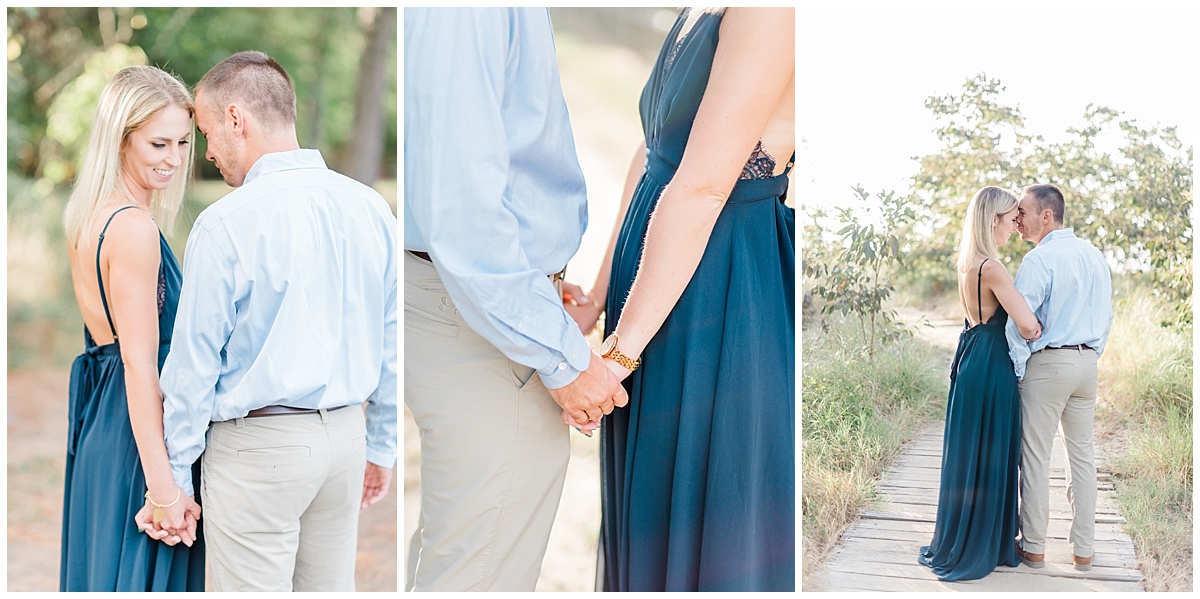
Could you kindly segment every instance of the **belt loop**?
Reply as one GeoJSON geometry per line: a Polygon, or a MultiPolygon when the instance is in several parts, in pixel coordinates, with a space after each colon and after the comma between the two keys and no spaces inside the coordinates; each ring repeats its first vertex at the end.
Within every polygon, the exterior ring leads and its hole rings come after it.
{"type": "Polygon", "coordinates": [[[328,424],[329,422],[328,414],[328,410],[324,408],[318,409],[323,424],[328,424]]]}
{"type": "Polygon", "coordinates": [[[239,417],[235,418],[235,427],[240,428],[244,428],[245,426],[245,418],[243,417],[239,417]]]}

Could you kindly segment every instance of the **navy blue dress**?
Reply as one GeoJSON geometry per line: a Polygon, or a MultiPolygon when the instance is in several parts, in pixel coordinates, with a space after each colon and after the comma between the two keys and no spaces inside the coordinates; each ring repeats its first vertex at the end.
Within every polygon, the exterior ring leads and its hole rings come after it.
{"type": "Polygon", "coordinates": [[[987,322],[963,330],[952,366],[945,425],[941,477],[934,536],[929,546],[922,547],[917,561],[931,569],[941,580],[952,581],[980,579],[1000,565],[1015,566],[1019,564],[1014,545],[1018,527],[1018,467],[1021,439],[1020,405],[1017,384],[1005,334],[1008,315],[1000,305],[987,322]]]}
{"type": "MultiPolygon", "coordinates": [[[[203,535],[190,549],[181,543],[173,547],[148,537],[135,526],[134,516],[144,504],[145,481],[129,418],[123,365],[118,341],[99,347],[85,328],[86,352],[76,358],[71,368],[69,414],[60,575],[60,591],[204,591],[203,535]]],[[[180,269],[171,249],[160,233],[161,263],[158,282],[159,340],[158,367],[160,371],[169,349],[181,283],[180,269]]],[[[114,216],[125,208],[116,211],[103,228],[97,250],[97,281],[102,281],[99,258],[105,234],[114,216]]],[[[116,336],[102,282],[101,297],[110,327],[116,336]]],[[[198,464],[193,469],[193,480],[198,481],[198,464]]],[[[172,498],[155,498],[166,502],[172,498]]]]}
{"type": "MultiPolygon", "coordinates": [[[[644,350],[642,366],[625,381],[630,403],[605,417],[602,432],[602,527],[600,543],[603,590],[668,590],[791,591],[795,589],[795,532],[794,211],[781,201],[788,187],[786,175],[773,176],[774,160],[758,146],[718,218],[698,268],[663,325],[644,350]]],[[[676,42],[688,13],[685,9],[671,31],[641,97],[640,108],[648,152],[646,169],[637,185],[616,245],[608,294],[606,335],[616,327],[639,264],[649,217],[663,189],[677,169],[709,76],[722,14],[704,13],[680,42],[676,42]]]]}

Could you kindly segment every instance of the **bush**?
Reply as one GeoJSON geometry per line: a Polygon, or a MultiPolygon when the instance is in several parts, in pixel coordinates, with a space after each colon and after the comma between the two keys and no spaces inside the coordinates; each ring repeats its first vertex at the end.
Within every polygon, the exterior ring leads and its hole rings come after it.
{"type": "Polygon", "coordinates": [[[945,351],[911,337],[883,346],[870,361],[864,359],[857,331],[844,319],[804,331],[802,398],[802,518],[805,573],[822,561],[845,528],[869,502],[877,498],[875,485],[892,459],[925,419],[939,416],[948,387],[948,376],[943,367],[945,351]]]}

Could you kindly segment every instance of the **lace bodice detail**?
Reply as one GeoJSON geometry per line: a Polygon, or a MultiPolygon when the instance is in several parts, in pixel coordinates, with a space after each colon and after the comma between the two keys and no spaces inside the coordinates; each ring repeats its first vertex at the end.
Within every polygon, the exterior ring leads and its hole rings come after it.
{"type": "Polygon", "coordinates": [[[760,139],[755,148],[751,154],[740,175],[738,180],[747,180],[768,179],[774,177],[774,173],[777,163],[775,159],[769,154],[765,150],[760,139]]]}

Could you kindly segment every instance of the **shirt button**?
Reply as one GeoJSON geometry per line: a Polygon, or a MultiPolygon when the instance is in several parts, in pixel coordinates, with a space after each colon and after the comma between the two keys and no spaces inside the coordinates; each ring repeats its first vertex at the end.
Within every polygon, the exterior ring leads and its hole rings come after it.
{"type": "Polygon", "coordinates": [[[566,368],[566,364],[565,362],[561,362],[557,365],[556,369],[560,371],[565,369],[566,368]]]}

